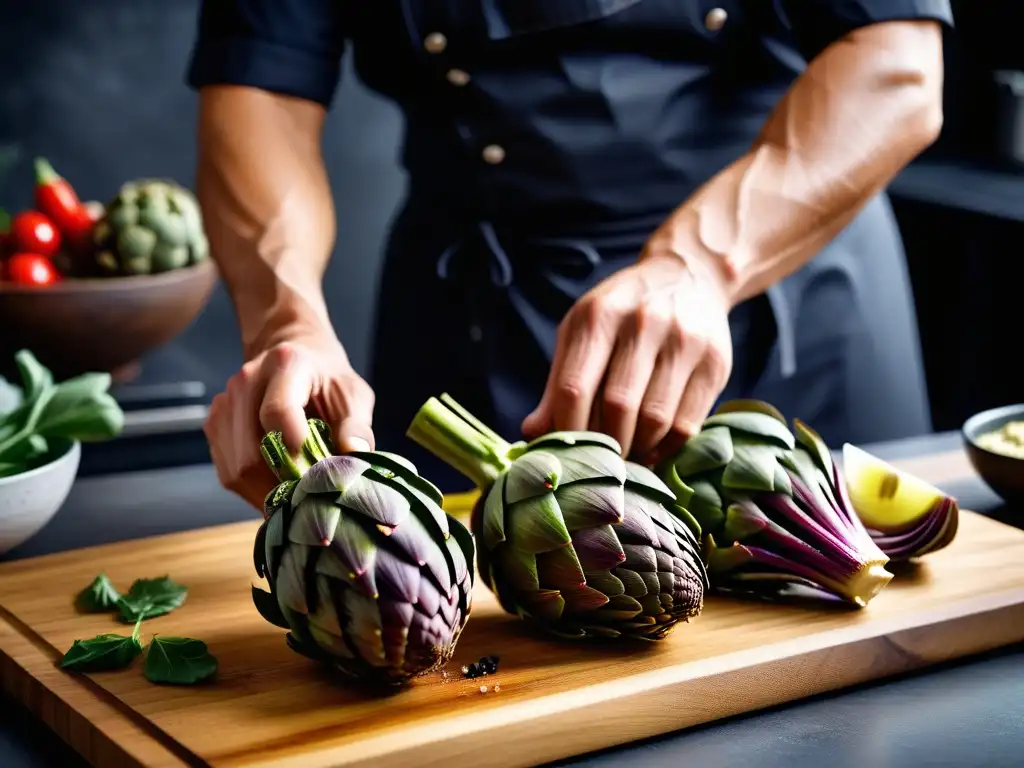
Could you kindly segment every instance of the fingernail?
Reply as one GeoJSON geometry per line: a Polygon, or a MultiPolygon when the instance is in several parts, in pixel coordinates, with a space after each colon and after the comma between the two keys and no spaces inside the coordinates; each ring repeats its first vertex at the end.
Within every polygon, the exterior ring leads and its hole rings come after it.
{"type": "Polygon", "coordinates": [[[354,451],[365,452],[370,451],[370,444],[365,440],[358,437],[352,437],[347,440],[347,442],[350,451],[354,451]]]}

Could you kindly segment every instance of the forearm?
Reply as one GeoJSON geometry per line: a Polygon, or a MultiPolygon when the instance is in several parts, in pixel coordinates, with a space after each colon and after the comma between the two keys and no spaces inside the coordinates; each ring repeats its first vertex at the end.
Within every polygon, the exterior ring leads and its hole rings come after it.
{"type": "Polygon", "coordinates": [[[777,107],[750,151],[711,180],[676,211],[652,239],[647,251],[670,250],[698,268],[710,271],[735,304],[760,293],[810,260],[911,160],[937,137],[941,124],[943,63],[940,30],[931,23],[889,23],[862,28],[835,44],[814,60],[777,107]]]}
{"type": "Polygon", "coordinates": [[[335,239],[335,221],[332,200],[320,149],[324,112],[321,106],[248,88],[219,86],[202,89],[200,103],[197,190],[213,255],[235,307],[247,359],[297,331],[331,326],[322,293],[322,279],[335,239]]]}

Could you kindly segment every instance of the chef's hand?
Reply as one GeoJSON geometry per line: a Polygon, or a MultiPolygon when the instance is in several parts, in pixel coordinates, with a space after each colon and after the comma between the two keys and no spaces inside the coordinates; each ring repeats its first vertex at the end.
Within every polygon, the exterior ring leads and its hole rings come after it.
{"type": "Polygon", "coordinates": [[[560,324],[553,363],[540,404],[523,422],[524,435],[530,439],[552,430],[595,429],[618,439],[625,455],[650,463],[679,449],[688,437],[697,431],[726,384],[732,369],[732,349],[728,315],[731,304],[724,280],[708,264],[688,263],[676,254],[650,245],[637,263],[610,276],[578,300],[560,324]]]}
{"type": "Polygon", "coordinates": [[[275,486],[275,479],[260,453],[260,441],[266,432],[279,430],[289,450],[297,454],[306,436],[308,415],[322,418],[331,428],[335,448],[341,451],[373,449],[372,415],[375,396],[371,388],[353,369],[340,343],[331,335],[318,332],[292,337],[287,342],[275,344],[252,358],[229,380],[225,391],[214,398],[204,428],[220,483],[262,511],[266,494],[275,486]]]}

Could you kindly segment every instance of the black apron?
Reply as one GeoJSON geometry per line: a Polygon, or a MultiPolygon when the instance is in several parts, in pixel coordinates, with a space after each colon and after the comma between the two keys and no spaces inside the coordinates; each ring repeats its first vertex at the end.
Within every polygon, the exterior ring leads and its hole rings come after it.
{"type": "MultiPolygon", "coordinates": [[[[648,236],[679,203],[750,147],[771,111],[811,57],[854,28],[887,19],[926,18],[953,23],[948,0],[381,0],[310,0],[300,6],[280,0],[237,0],[205,4],[190,82],[240,82],[329,104],[344,38],[352,42],[357,72],[366,85],[398,103],[407,121],[401,156],[409,191],[389,235],[379,297],[370,380],[377,394],[374,431],[380,448],[406,454],[445,490],[465,489],[467,483],[404,437],[409,422],[426,398],[447,391],[510,439],[519,438],[521,421],[538,404],[549,369],[558,324],[575,300],[603,278],[635,261],[648,236]]],[[[759,397],[812,424],[832,446],[929,432],[929,412],[909,284],[898,230],[886,197],[879,196],[802,270],[731,312],[735,367],[723,397],[759,397]]]]}

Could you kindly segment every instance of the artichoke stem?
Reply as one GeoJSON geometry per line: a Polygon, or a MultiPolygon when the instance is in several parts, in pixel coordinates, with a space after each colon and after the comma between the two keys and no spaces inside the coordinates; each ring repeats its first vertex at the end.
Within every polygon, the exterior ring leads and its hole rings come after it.
{"type": "Polygon", "coordinates": [[[846,592],[850,599],[859,607],[865,607],[891,580],[894,575],[885,569],[884,564],[877,562],[868,562],[860,569],[846,586],[846,592]]]}
{"type": "Polygon", "coordinates": [[[510,456],[513,446],[485,426],[447,395],[442,395],[441,399],[431,397],[418,411],[406,433],[408,437],[471,480],[480,489],[488,487],[511,465],[510,456]]]}
{"type": "Polygon", "coordinates": [[[308,424],[308,433],[297,456],[292,456],[288,451],[280,432],[270,432],[261,440],[261,452],[266,462],[280,482],[300,479],[308,469],[321,460],[331,455],[331,449],[326,435],[327,427],[324,423],[316,419],[309,419],[308,424]]]}

